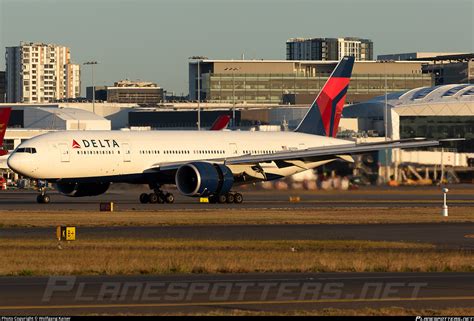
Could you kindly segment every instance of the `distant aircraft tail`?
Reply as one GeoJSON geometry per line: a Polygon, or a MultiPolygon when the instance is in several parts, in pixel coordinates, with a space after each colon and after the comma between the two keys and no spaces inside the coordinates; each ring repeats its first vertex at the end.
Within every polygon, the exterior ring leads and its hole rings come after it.
{"type": "Polygon", "coordinates": [[[229,116],[231,115],[220,115],[215,121],[211,127],[210,130],[221,130],[225,128],[226,128],[229,123],[231,117],[229,116]]]}
{"type": "Polygon", "coordinates": [[[348,56],[344,56],[336,67],[312,104],[307,113],[295,131],[304,133],[332,137],[336,136],[338,129],[338,125],[341,117],[344,104],[354,63],[354,57],[348,56]]]}
{"type": "MultiPolygon", "coordinates": [[[[0,108],[0,148],[3,146],[4,137],[5,135],[8,124],[10,117],[11,111],[11,107],[6,107],[8,108],[0,108]]],[[[0,156],[5,155],[9,152],[6,150],[0,149],[0,155],[0,156]]]]}

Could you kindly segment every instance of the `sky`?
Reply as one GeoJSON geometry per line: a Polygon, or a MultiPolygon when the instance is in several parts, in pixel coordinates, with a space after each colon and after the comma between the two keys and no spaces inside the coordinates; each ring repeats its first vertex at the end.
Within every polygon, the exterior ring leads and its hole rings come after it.
{"type": "MultiPolygon", "coordinates": [[[[240,59],[243,53],[246,59],[285,59],[285,40],[294,37],[340,37],[351,36],[371,39],[374,43],[374,56],[381,54],[419,51],[464,52],[474,52],[474,0],[260,0],[0,0],[0,48],[19,45],[20,41],[53,43],[71,47],[72,62],[81,64],[87,61],[94,60],[99,62],[94,71],[96,85],[110,85],[121,79],[152,81],[157,83],[166,90],[180,95],[188,93],[188,56],[203,55],[213,59],[240,59]]],[[[90,67],[82,65],[82,95],[86,96],[84,87],[91,85],[90,67]]],[[[5,69],[4,54],[0,54],[0,71],[5,69]]]]}

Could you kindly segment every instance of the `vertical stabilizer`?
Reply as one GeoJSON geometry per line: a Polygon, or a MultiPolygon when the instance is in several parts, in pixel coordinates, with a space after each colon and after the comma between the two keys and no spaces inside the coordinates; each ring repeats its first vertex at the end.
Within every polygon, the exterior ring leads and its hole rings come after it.
{"type": "Polygon", "coordinates": [[[304,133],[332,137],[336,136],[339,122],[341,117],[344,104],[354,63],[354,57],[348,56],[344,56],[336,67],[312,104],[307,113],[295,131],[304,133]]]}

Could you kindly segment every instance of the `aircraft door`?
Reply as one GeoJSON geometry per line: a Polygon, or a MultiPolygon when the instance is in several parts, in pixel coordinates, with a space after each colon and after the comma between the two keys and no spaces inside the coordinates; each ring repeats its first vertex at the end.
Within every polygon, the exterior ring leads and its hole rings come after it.
{"type": "Polygon", "coordinates": [[[131,160],[130,148],[129,143],[122,143],[122,147],[123,159],[124,162],[130,162],[131,160]]]}
{"type": "Polygon", "coordinates": [[[70,160],[70,155],[69,151],[68,144],[64,143],[59,143],[58,146],[59,146],[60,156],[61,162],[69,162],[70,160]]]}
{"type": "Polygon", "coordinates": [[[232,156],[237,156],[238,152],[237,145],[236,143],[229,143],[229,148],[232,156]]]}

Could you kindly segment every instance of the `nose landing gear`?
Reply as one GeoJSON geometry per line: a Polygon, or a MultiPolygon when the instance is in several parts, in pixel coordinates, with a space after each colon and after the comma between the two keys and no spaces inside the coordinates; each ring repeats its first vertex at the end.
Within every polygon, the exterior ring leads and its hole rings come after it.
{"type": "Polygon", "coordinates": [[[37,197],[37,203],[41,204],[45,204],[50,203],[50,196],[46,194],[46,189],[43,187],[40,188],[40,193],[37,197]]]}

